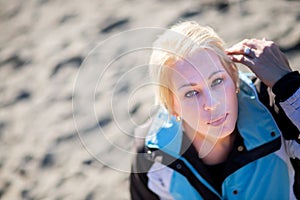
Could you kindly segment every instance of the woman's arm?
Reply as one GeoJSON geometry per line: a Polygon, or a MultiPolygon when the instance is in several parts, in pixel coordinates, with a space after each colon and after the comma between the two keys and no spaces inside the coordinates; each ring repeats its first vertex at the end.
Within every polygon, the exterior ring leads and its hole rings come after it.
{"type": "MultiPolygon", "coordinates": [[[[271,88],[276,96],[276,100],[283,109],[285,113],[298,129],[299,132],[300,128],[300,76],[298,71],[293,72],[285,55],[281,52],[279,48],[274,42],[265,40],[251,39],[246,39],[230,48],[226,50],[227,53],[231,60],[235,62],[241,63],[245,65],[256,74],[257,77],[266,85],[271,88]]],[[[300,134],[294,139],[300,139],[300,134]]]]}
{"type": "Polygon", "coordinates": [[[133,159],[129,181],[130,191],[130,195],[132,200],[138,200],[145,199],[154,200],[158,200],[159,198],[157,195],[148,188],[148,178],[147,174],[153,163],[153,162],[147,159],[146,160],[145,153],[146,155],[144,143],[145,145],[145,143],[144,139],[152,123],[152,120],[147,120],[143,125],[136,128],[135,131],[135,137],[134,148],[136,153],[133,159]]]}
{"type": "MultiPolygon", "coordinates": [[[[300,130],[300,75],[298,71],[294,71],[296,72],[291,72],[282,77],[280,80],[275,83],[272,89],[272,90],[276,96],[275,99],[277,104],[278,102],[282,108],[285,112],[285,113],[295,125],[300,130]]],[[[300,132],[299,130],[299,134],[298,138],[300,141],[300,132]]]]}
{"type": "Polygon", "coordinates": [[[130,195],[132,200],[139,200],[144,199],[155,200],[159,200],[158,196],[151,191],[147,186],[148,178],[146,174],[147,173],[136,173],[132,172],[130,176],[130,195]]]}

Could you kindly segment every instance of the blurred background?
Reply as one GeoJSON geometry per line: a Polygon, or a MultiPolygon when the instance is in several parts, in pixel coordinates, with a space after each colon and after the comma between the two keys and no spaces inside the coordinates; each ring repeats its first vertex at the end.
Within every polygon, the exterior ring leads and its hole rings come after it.
{"type": "Polygon", "coordinates": [[[36,0],[0,0],[0,199],[7,200],[27,199],[32,200],[53,200],[129,199],[128,180],[133,143],[134,128],[142,124],[154,109],[153,96],[147,74],[147,62],[149,58],[151,43],[160,31],[179,21],[194,20],[200,24],[212,26],[225,41],[227,48],[245,38],[265,38],[275,41],[287,55],[293,69],[300,70],[300,0],[294,0],[161,0],[36,0]]]}

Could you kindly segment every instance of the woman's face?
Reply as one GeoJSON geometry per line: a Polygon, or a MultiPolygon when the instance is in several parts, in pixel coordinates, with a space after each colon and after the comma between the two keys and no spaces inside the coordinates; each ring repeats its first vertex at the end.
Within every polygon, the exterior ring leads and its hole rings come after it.
{"type": "Polygon", "coordinates": [[[235,84],[222,65],[217,55],[213,52],[209,50],[202,50],[202,51],[194,53],[191,57],[177,62],[174,67],[171,68],[170,79],[172,84],[171,88],[174,93],[174,104],[173,111],[177,114],[182,117],[183,122],[183,126],[187,126],[198,133],[215,138],[222,138],[227,136],[233,132],[236,123],[238,110],[236,89],[235,84]]]}

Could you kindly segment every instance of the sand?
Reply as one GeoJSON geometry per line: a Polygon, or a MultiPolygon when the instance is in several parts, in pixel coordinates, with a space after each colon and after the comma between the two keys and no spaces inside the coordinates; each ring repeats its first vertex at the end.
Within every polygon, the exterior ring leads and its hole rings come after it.
{"type": "Polygon", "coordinates": [[[179,21],[194,20],[203,25],[212,26],[226,42],[228,47],[245,38],[260,38],[265,37],[276,42],[288,56],[291,66],[296,70],[300,70],[300,2],[295,0],[230,0],[226,1],[216,0],[183,1],[175,0],[153,0],[149,1],[125,0],[89,1],[77,0],[69,1],[49,0],[7,1],[1,0],[0,5],[0,159],[0,199],[6,200],[25,199],[36,200],[91,199],[129,199],[128,180],[131,159],[133,155],[134,128],[141,125],[155,111],[152,86],[148,76],[147,67],[152,42],[161,30],[179,21]]]}

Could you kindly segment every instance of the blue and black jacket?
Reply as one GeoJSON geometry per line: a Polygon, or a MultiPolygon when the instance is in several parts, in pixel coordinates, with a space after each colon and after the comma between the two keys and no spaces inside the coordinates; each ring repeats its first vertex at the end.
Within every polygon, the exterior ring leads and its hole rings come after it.
{"type": "Polygon", "coordinates": [[[300,97],[300,76],[298,72],[293,72],[288,74],[276,83],[273,88],[276,98],[276,104],[270,103],[272,99],[267,91],[267,87],[260,83],[258,88],[248,77],[241,75],[240,91],[238,95],[239,107],[238,119],[236,127],[237,136],[233,148],[226,161],[220,165],[211,167],[206,165],[198,158],[198,154],[193,146],[182,130],[181,125],[162,108],[156,116],[142,131],[138,131],[137,152],[132,168],[130,180],[131,199],[262,199],[296,199],[299,191],[299,185],[295,184],[295,180],[299,180],[299,171],[300,143],[299,131],[300,123],[299,111],[300,97]],[[284,86],[290,85],[288,89],[284,86]]]}

